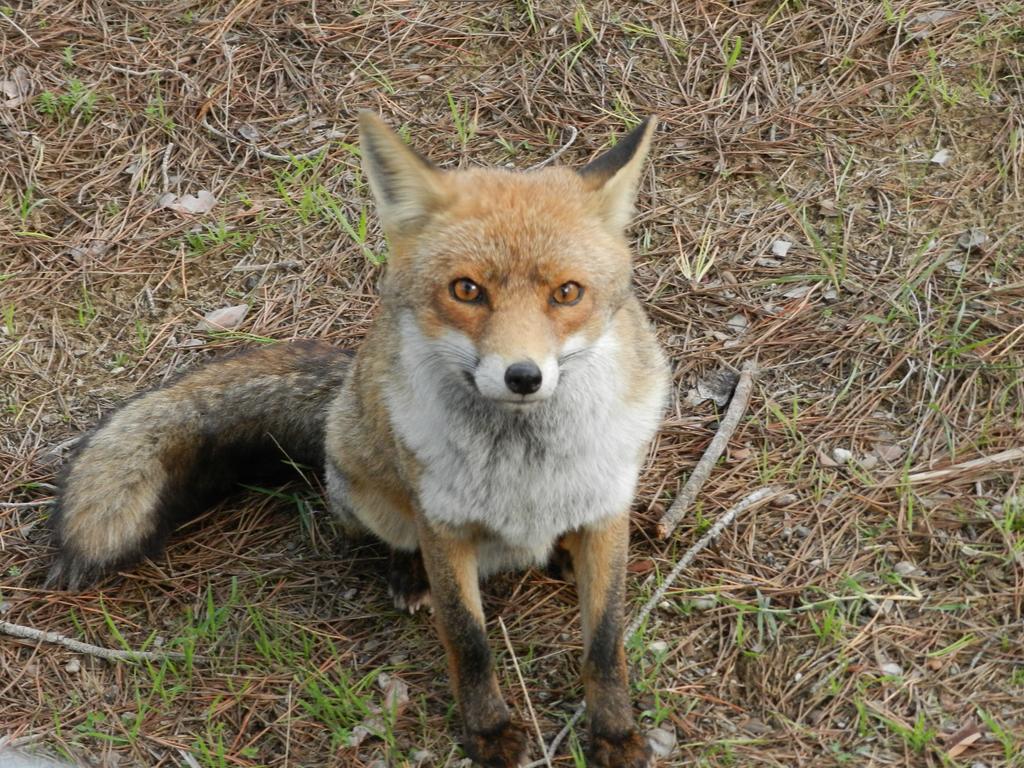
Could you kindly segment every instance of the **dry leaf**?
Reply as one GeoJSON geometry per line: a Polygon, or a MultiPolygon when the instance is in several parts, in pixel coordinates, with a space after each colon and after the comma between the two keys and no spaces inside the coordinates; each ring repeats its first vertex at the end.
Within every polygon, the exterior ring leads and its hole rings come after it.
{"type": "Polygon", "coordinates": [[[956,758],[982,737],[982,731],[977,724],[972,723],[962,728],[958,731],[948,737],[946,741],[948,745],[946,749],[947,756],[951,758],[956,758]]]}
{"type": "Polygon", "coordinates": [[[237,132],[241,137],[249,141],[256,141],[260,136],[258,129],[254,126],[248,123],[244,123],[238,126],[237,132]]]}
{"type": "Polygon", "coordinates": [[[959,237],[957,243],[958,248],[968,253],[981,249],[989,240],[988,235],[982,230],[978,228],[971,228],[959,237]]]}
{"type": "Polygon", "coordinates": [[[403,711],[409,700],[409,691],[408,686],[404,681],[397,677],[392,677],[386,681],[384,688],[384,708],[395,717],[403,711]]]}
{"type": "Polygon", "coordinates": [[[236,329],[241,325],[249,309],[248,305],[243,304],[221,308],[207,313],[204,317],[195,327],[195,331],[219,331],[236,329]]]}
{"type": "Polygon", "coordinates": [[[741,334],[745,331],[749,324],[749,322],[743,314],[737,314],[725,321],[728,328],[735,333],[741,334]]]}
{"type": "Polygon", "coordinates": [[[32,90],[32,84],[29,70],[23,66],[17,66],[10,74],[9,78],[0,81],[0,90],[10,101],[6,102],[6,106],[11,107],[17,106],[24,101],[24,97],[28,96],[32,90]]]}
{"type": "Polygon", "coordinates": [[[654,561],[646,557],[645,559],[636,560],[631,562],[627,565],[627,571],[632,574],[645,574],[655,569],[654,561]]]}
{"type": "Polygon", "coordinates": [[[815,451],[820,465],[824,467],[835,467],[839,464],[820,447],[815,451]]]}
{"type": "Polygon", "coordinates": [[[180,197],[172,193],[166,193],[159,199],[158,206],[162,208],[167,208],[180,214],[206,214],[217,204],[217,199],[209,192],[201,189],[196,195],[186,194],[180,197]]]}

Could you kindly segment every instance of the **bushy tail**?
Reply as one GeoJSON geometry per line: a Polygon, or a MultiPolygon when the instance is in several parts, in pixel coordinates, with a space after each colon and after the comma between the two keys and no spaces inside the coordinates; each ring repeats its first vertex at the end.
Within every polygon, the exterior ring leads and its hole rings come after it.
{"type": "Polygon", "coordinates": [[[168,386],[137,397],[110,416],[82,441],[63,477],[53,523],[59,554],[50,573],[50,582],[76,589],[111,571],[158,551],[175,522],[202,510],[240,480],[278,471],[295,462],[322,469],[325,412],[344,380],[348,358],[346,353],[321,342],[303,342],[275,345],[245,352],[200,368],[168,386]]]}

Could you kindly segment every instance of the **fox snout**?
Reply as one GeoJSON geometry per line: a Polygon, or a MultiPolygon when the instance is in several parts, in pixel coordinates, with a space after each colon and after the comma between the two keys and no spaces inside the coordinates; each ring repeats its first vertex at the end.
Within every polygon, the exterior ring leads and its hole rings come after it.
{"type": "Polygon", "coordinates": [[[523,395],[532,395],[540,389],[543,379],[542,371],[533,361],[514,363],[506,369],[504,378],[506,385],[513,393],[523,395]]]}
{"type": "Polygon", "coordinates": [[[546,357],[538,361],[530,357],[514,357],[510,359],[498,354],[489,354],[481,358],[472,376],[476,388],[481,395],[491,400],[516,405],[523,405],[544,400],[550,397],[557,387],[559,376],[559,368],[557,360],[552,356],[546,357]]]}

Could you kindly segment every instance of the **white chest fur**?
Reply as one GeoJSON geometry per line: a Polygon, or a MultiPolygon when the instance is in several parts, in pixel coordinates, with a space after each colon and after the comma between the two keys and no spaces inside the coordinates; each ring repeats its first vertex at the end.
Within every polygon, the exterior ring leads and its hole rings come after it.
{"type": "Polygon", "coordinates": [[[650,371],[658,383],[642,401],[627,401],[625,389],[628,384],[617,361],[617,341],[607,333],[588,350],[566,362],[555,395],[526,412],[511,412],[471,391],[463,376],[411,323],[403,323],[402,366],[407,377],[388,391],[388,404],[393,428],[422,465],[418,501],[429,520],[456,526],[476,524],[491,534],[480,550],[481,574],[543,563],[560,534],[623,512],[631,502],[644,450],[658,426],[665,394],[663,370],[650,371]]]}

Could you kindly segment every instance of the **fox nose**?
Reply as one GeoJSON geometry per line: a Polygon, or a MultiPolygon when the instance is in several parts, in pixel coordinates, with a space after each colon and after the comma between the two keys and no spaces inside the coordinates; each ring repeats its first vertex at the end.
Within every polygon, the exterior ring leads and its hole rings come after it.
{"type": "Polygon", "coordinates": [[[514,393],[521,395],[527,395],[535,393],[540,389],[542,381],[542,373],[539,367],[532,361],[525,361],[512,364],[506,369],[504,378],[507,387],[514,393]]]}

